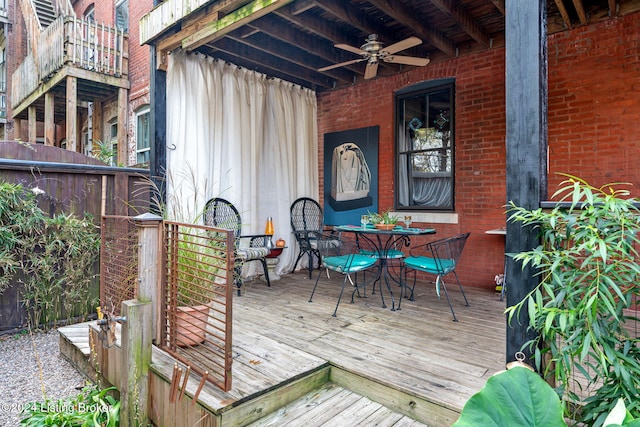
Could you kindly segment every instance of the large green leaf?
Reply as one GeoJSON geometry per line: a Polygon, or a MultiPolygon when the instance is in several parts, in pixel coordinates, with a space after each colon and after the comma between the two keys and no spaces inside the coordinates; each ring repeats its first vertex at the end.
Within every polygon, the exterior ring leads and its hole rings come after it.
{"type": "Polygon", "coordinates": [[[548,427],[567,426],[563,418],[563,410],[559,399],[555,391],[537,374],[523,367],[515,367],[491,377],[480,391],[471,397],[464,407],[460,417],[452,426],[457,427],[468,427],[517,426],[521,427],[532,426],[548,427]]]}

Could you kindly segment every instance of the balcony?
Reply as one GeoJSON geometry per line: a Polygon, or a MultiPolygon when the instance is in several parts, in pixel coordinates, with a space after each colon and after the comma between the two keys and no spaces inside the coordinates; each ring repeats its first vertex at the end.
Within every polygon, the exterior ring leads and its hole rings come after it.
{"type": "MultiPolygon", "coordinates": [[[[43,95],[51,90],[57,95],[65,96],[66,77],[76,77],[78,81],[78,98],[90,100],[111,95],[119,88],[129,89],[128,74],[128,34],[119,29],[69,16],[60,16],[38,36],[38,41],[32,50],[12,75],[11,99],[14,115],[18,117],[25,114],[26,107],[35,105],[39,114],[44,113],[44,104],[43,95]]],[[[63,119],[64,109],[56,110],[56,115],[63,119]]]]}

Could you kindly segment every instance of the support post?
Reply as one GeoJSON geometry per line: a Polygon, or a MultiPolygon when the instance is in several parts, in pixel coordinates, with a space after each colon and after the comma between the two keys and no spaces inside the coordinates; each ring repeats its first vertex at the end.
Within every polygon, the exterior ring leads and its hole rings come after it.
{"type": "Polygon", "coordinates": [[[28,138],[30,143],[35,144],[37,141],[37,121],[36,106],[32,105],[28,107],[28,138]]]}
{"type": "Polygon", "coordinates": [[[67,98],[66,103],[66,129],[67,149],[71,151],[78,151],[79,146],[78,139],[78,130],[77,107],[78,103],[77,96],[77,78],[68,75],[66,85],[66,94],[67,98]]]}
{"type": "Polygon", "coordinates": [[[128,89],[120,88],[118,92],[118,127],[117,131],[118,149],[117,161],[118,165],[129,166],[127,155],[128,151],[127,140],[128,116],[127,114],[128,100],[128,89]]]}
{"type": "Polygon", "coordinates": [[[55,103],[55,96],[53,92],[46,92],[45,95],[45,121],[44,125],[45,133],[45,145],[50,146],[54,146],[56,141],[55,140],[55,119],[54,115],[55,103]]]}
{"type": "Polygon", "coordinates": [[[147,213],[134,217],[138,230],[138,240],[139,244],[138,261],[138,300],[152,303],[152,336],[154,341],[158,344],[162,341],[160,334],[163,329],[161,325],[162,318],[161,313],[161,303],[162,299],[160,266],[161,252],[160,248],[162,231],[162,217],[147,213]]]}
{"type": "Polygon", "coordinates": [[[136,300],[129,300],[122,303],[122,314],[126,319],[122,329],[122,352],[123,372],[122,385],[120,390],[121,404],[121,414],[120,421],[122,427],[148,426],[149,369],[152,353],[152,306],[151,302],[143,302],[136,300]]]}
{"type": "MultiPolygon", "coordinates": [[[[511,0],[506,8],[505,30],[506,48],[506,107],[507,201],[528,209],[537,209],[547,196],[547,106],[548,102],[547,81],[546,1],[511,0]]],[[[507,306],[514,306],[539,284],[539,277],[529,264],[525,269],[511,257],[507,257],[505,264],[505,277],[507,289],[507,306]]],[[[525,343],[536,337],[537,333],[528,329],[529,323],[528,311],[524,309],[506,328],[506,362],[514,361],[516,352],[521,350],[525,343]]],[[[524,228],[518,223],[507,222],[507,230],[505,252],[517,253],[534,249],[540,242],[537,230],[531,227],[524,228]]],[[[527,348],[524,352],[530,357],[532,352],[527,348]]]]}

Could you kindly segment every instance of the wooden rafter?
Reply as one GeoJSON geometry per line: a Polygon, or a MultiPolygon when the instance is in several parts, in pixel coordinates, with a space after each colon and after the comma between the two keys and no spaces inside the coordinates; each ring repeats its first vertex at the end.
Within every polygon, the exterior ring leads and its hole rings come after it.
{"type": "Polygon", "coordinates": [[[583,26],[587,24],[587,16],[583,5],[583,1],[581,0],[573,0],[574,9],[575,8],[579,18],[580,22],[583,26]]]}
{"type": "Polygon", "coordinates": [[[221,38],[227,33],[251,22],[256,19],[265,15],[289,3],[294,0],[255,0],[218,20],[207,23],[204,27],[193,34],[185,38],[182,42],[182,47],[187,50],[193,50],[211,41],[221,38]]]}
{"type": "Polygon", "coordinates": [[[570,29],[572,28],[572,26],[571,21],[563,0],[555,0],[556,5],[564,22],[566,27],[570,29]]]}
{"type": "Polygon", "coordinates": [[[431,28],[426,26],[421,22],[416,19],[414,14],[405,6],[399,3],[386,0],[372,0],[371,3],[391,16],[396,16],[396,19],[401,20],[405,25],[413,30],[417,36],[427,41],[435,47],[448,55],[455,56],[456,51],[454,43],[441,33],[431,28]]]}
{"type": "Polygon", "coordinates": [[[505,13],[505,0],[491,0],[491,1],[498,10],[504,15],[505,13]]]}
{"type": "Polygon", "coordinates": [[[432,4],[433,4],[444,13],[449,16],[470,36],[479,43],[487,47],[490,45],[490,36],[483,27],[478,24],[474,18],[470,15],[455,2],[452,0],[430,0],[432,4]]]}

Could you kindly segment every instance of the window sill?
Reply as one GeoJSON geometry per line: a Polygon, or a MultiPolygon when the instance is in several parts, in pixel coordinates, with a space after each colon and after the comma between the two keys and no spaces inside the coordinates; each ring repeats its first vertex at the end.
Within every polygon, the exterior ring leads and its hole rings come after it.
{"type": "Polygon", "coordinates": [[[396,215],[402,222],[402,218],[406,215],[411,215],[413,223],[427,223],[454,224],[458,224],[458,213],[442,212],[419,212],[403,211],[401,212],[392,212],[392,214],[396,215]]]}

